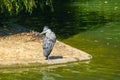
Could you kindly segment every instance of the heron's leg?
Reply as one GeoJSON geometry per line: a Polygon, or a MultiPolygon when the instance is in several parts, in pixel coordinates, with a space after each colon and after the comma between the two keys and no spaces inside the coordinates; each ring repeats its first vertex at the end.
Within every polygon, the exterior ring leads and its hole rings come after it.
{"type": "Polygon", "coordinates": [[[46,60],[50,59],[49,58],[48,55],[45,59],[46,60]]]}

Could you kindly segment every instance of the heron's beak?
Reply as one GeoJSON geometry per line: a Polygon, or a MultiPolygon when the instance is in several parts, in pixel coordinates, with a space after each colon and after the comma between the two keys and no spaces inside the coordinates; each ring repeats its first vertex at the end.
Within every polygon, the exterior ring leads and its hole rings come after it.
{"type": "Polygon", "coordinates": [[[44,31],[40,33],[42,35],[46,33],[48,31],[44,31]]]}

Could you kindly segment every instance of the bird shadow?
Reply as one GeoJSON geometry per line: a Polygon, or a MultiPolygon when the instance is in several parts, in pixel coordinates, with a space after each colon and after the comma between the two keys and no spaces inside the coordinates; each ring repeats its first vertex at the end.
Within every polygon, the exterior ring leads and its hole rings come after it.
{"type": "Polygon", "coordinates": [[[49,59],[62,59],[64,57],[62,56],[49,56],[49,59]]]}

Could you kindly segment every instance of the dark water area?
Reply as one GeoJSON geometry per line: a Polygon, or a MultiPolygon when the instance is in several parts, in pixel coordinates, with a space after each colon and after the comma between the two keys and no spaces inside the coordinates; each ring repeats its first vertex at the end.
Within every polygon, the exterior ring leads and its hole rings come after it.
{"type": "MultiPolygon", "coordinates": [[[[28,23],[31,28],[32,29],[40,31],[42,30],[42,26],[47,22],[47,25],[50,25],[53,31],[59,36],[59,40],[63,41],[65,43],[82,50],[85,51],[93,56],[93,59],[89,61],[78,62],[74,63],[60,64],[62,65],[40,66],[23,67],[13,68],[0,68],[0,80],[119,80],[120,78],[120,27],[120,17],[119,19],[120,11],[120,4],[119,6],[120,1],[118,0],[99,0],[101,1],[95,0],[75,0],[77,1],[71,0],[66,0],[64,4],[61,2],[64,0],[60,0],[58,4],[56,2],[55,6],[57,6],[55,9],[55,13],[51,15],[50,22],[49,21],[44,21],[45,19],[46,18],[31,16],[31,18],[24,20],[26,26],[28,23]],[[30,20],[34,20],[31,24],[30,20]],[[37,29],[40,28],[40,30],[37,29]]],[[[36,14],[37,16],[37,13],[33,13],[36,14]]]]}

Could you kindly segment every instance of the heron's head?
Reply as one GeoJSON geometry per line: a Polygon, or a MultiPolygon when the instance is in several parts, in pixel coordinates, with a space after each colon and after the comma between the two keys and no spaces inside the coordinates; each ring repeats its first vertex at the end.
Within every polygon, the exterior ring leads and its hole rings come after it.
{"type": "Polygon", "coordinates": [[[44,26],[43,31],[47,31],[49,29],[48,26],[44,26]]]}
{"type": "Polygon", "coordinates": [[[49,26],[44,26],[43,31],[42,33],[41,31],[41,35],[42,35],[50,31],[52,31],[47,27],[49,26]]]}

